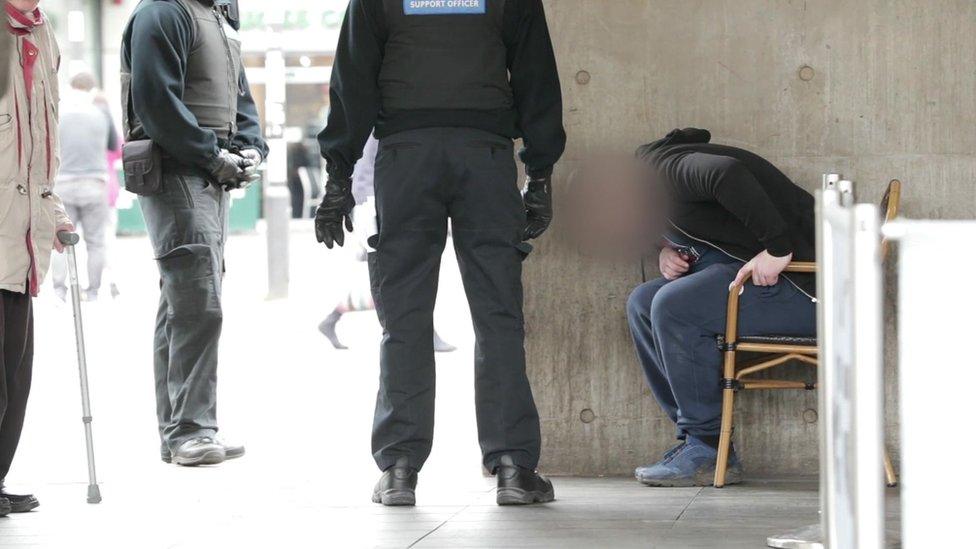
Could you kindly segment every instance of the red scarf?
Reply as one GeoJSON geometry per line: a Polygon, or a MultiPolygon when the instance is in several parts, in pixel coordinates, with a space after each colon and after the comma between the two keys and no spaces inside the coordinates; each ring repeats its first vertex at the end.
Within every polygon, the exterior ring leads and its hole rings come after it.
{"type": "Polygon", "coordinates": [[[10,3],[5,1],[4,4],[8,20],[8,28],[10,32],[18,36],[23,36],[32,33],[34,29],[44,23],[43,15],[38,7],[28,15],[14,8],[10,3]]]}

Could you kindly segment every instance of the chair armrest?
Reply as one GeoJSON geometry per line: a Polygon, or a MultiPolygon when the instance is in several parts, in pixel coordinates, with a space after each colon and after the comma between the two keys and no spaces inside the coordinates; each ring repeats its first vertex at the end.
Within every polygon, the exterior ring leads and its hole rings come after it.
{"type": "MultiPolygon", "coordinates": [[[[817,264],[814,262],[790,262],[784,270],[783,272],[796,273],[816,273],[818,268],[817,264]]],[[[741,286],[735,286],[734,284],[730,286],[730,293],[736,288],[741,288],[741,286]]],[[[744,280],[743,284],[751,278],[751,274],[744,280]]],[[[735,292],[737,296],[739,292],[735,292]]]]}
{"type": "MultiPolygon", "coordinates": [[[[737,285],[733,283],[729,288],[729,295],[727,304],[726,337],[726,342],[735,342],[737,338],[738,326],[738,309],[739,297],[742,292],[742,285],[737,285]]],[[[791,262],[784,270],[784,272],[799,273],[816,273],[818,265],[814,262],[791,262]]],[[[744,280],[743,284],[751,278],[751,275],[744,280]]]]}
{"type": "Polygon", "coordinates": [[[786,268],[783,272],[806,273],[813,273],[817,272],[818,266],[815,262],[791,262],[786,268]]]}

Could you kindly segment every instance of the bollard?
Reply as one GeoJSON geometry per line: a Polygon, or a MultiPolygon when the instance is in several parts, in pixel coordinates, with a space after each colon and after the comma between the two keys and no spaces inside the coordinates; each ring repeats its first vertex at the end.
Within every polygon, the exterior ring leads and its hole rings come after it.
{"type": "MultiPolygon", "coordinates": [[[[274,41],[266,52],[265,69],[268,76],[266,83],[266,136],[270,151],[268,158],[266,184],[264,188],[268,270],[268,299],[281,299],[288,297],[289,273],[290,196],[287,186],[287,144],[285,136],[286,113],[285,109],[287,73],[284,54],[280,43],[274,41]]],[[[271,26],[276,31],[281,31],[277,23],[271,26]]],[[[280,10],[275,10],[276,16],[285,16],[280,10]]],[[[280,33],[271,33],[277,37],[280,33]]]]}
{"type": "Polygon", "coordinates": [[[290,195],[287,188],[281,185],[269,185],[265,190],[265,216],[267,232],[268,288],[268,299],[281,299],[288,297],[289,281],[289,247],[290,211],[290,195]]]}

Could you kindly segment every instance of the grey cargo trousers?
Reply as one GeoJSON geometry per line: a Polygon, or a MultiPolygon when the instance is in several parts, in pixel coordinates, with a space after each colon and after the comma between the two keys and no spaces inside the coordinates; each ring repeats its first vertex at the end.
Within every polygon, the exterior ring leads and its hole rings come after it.
{"type": "Polygon", "coordinates": [[[216,377],[219,339],[222,325],[221,294],[224,243],[227,232],[229,196],[200,176],[165,172],[162,191],[159,195],[139,197],[159,269],[161,292],[154,337],[154,368],[158,423],[162,444],[173,450],[188,439],[216,435],[216,377]]]}
{"type": "Polygon", "coordinates": [[[375,181],[379,234],[370,241],[376,252],[369,255],[371,284],[384,334],[380,353],[381,371],[372,438],[373,456],[382,471],[394,465],[401,456],[419,471],[430,453],[434,428],[435,372],[433,342],[433,316],[441,257],[447,238],[447,222],[451,220],[455,248],[475,330],[475,396],[479,439],[486,469],[494,471],[502,455],[510,455],[516,464],[533,470],[538,464],[541,442],[539,418],[525,369],[522,263],[531,247],[520,241],[526,218],[518,186],[512,140],[484,131],[466,128],[429,128],[400,132],[380,140],[375,167],[375,181]]]}

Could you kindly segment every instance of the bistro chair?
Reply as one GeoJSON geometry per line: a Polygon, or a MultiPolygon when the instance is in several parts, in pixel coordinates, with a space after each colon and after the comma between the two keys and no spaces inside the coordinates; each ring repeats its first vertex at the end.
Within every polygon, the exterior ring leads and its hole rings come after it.
{"type": "MultiPolygon", "coordinates": [[[[741,286],[732,286],[730,290],[727,307],[726,333],[717,337],[719,348],[724,352],[723,401],[720,437],[714,483],[717,489],[725,485],[733,428],[734,399],[737,392],[743,390],[787,389],[814,390],[817,384],[802,381],[759,378],[754,378],[755,374],[795,361],[815,367],[818,366],[818,343],[816,337],[804,337],[769,335],[738,336],[738,307],[741,286]],[[759,359],[746,363],[739,363],[739,353],[757,353],[762,355],[759,359]]],[[[891,180],[881,202],[881,209],[885,214],[885,222],[892,221],[899,213],[901,185],[900,180],[891,180]]],[[[791,273],[817,273],[817,264],[813,262],[793,262],[784,271],[791,273]]],[[[884,451],[884,466],[887,485],[892,486],[897,485],[897,476],[887,451],[884,451]]],[[[882,262],[887,258],[889,247],[887,240],[882,240],[882,262]]]]}

